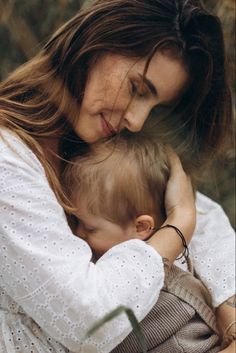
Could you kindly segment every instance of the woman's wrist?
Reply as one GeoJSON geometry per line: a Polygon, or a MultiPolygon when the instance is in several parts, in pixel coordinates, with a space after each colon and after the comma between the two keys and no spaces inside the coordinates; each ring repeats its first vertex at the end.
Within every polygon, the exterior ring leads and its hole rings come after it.
{"type": "Polygon", "coordinates": [[[151,246],[162,256],[165,269],[169,266],[169,268],[179,255],[183,253],[184,249],[186,248],[185,244],[190,242],[195,226],[195,212],[188,212],[187,214],[183,212],[182,217],[176,212],[168,216],[166,220],[160,228],[147,242],[151,246]],[[184,240],[179,235],[177,229],[183,234],[184,240]]]}
{"type": "Polygon", "coordinates": [[[184,171],[179,158],[175,152],[170,147],[167,151],[170,165],[170,174],[165,193],[165,207],[167,218],[158,231],[148,240],[148,244],[152,246],[162,257],[165,265],[168,261],[169,268],[175,260],[179,256],[190,241],[195,227],[196,217],[195,197],[190,177],[184,171]],[[173,227],[167,227],[167,225],[175,226],[173,227]]]}
{"type": "Polygon", "coordinates": [[[166,267],[169,263],[169,268],[178,256],[182,253],[183,249],[183,245],[182,241],[173,228],[166,228],[166,227],[158,230],[147,242],[147,243],[155,249],[161,256],[166,267]]]}
{"type": "Polygon", "coordinates": [[[183,233],[186,243],[189,244],[191,240],[196,224],[196,214],[195,210],[185,210],[181,209],[183,210],[176,210],[167,216],[167,218],[163,224],[162,227],[168,224],[170,224],[176,227],[183,233]]]}

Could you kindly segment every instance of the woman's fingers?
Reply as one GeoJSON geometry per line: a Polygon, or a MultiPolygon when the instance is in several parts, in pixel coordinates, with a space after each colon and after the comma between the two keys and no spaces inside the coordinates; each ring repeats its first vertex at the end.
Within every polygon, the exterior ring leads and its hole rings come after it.
{"type": "Polygon", "coordinates": [[[196,220],[196,216],[195,199],[191,179],[185,172],[183,168],[180,160],[178,156],[171,147],[168,147],[167,151],[170,168],[170,177],[167,184],[165,196],[165,203],[167,218],[166,222],[175,223],[175,225],[179,225],[181,230],[185,228],[190,237],[194,229],[196,220]]]}
{"type": "Polygon", "coordinates": [[[170,166],[170,170],[171,174],[174,174],[178,172],[184,172],[180,159],[176,152],[169,146],[167,146],[166,148],[167,158],[168,156],[168,161],[170,166]]]}
{"type": "Polygon", "coordinates": [[[167,184],[165,201],[166,203],[166,209],[167,215],[172,210],[178,207],[182,208],[186,206],[191,208],[195,207],[194,196],[191,180],[190,176],[187,175],[183,169],[181,162],[178,156],[171,147],[168,147],[167,153],[170,166],[170,176],[167,184]]]}

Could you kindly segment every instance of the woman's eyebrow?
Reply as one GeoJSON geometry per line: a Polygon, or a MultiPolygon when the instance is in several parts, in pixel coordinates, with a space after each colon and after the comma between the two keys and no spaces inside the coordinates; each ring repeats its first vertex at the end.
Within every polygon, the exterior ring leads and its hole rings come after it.
{"type": "Polygon", "coordinates": [[[157,91],[155,87],[151,81],[142,75],[140,73],[139,75],[142,81],[146,84],[153,95],[153,96],[157,97],[158,95],[157,91]]]}

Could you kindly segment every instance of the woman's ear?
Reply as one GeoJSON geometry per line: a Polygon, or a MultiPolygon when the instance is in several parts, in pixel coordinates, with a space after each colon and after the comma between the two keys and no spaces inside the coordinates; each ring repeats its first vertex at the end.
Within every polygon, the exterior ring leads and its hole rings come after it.
{"type": "Polygon", "coordinates": [[[137,237],[142,240],[144,240],[146,239],[153,233],[154,229],[154,218],[149,215],[142,215],[138,217],[137,217],[135,221],[136,231],[137,237]]]}

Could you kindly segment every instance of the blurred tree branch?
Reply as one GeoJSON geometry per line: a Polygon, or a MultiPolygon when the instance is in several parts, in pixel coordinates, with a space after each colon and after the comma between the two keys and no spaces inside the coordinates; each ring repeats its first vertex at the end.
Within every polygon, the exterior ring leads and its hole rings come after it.
{"type": "Polygon", "coordinates": [[[27,59],[29,59],[34,55],[38,48],[38,41],[26,22],[23,17],[18,16],[14,10],[15,0],[0,0],[0,4],[2,8],[0,15],[0,21],[8,30],[11,35],[18,44],[27,59]]]}
{"type": "Polygon", "coordinates": [[[54,26],[54,30],[55,30],[60,26],[64,19],[64,13],[66,8],[68,4],[68,0],[59,0],[58,3],[59,11],[59,15],[56,20],[54,26]]]}

